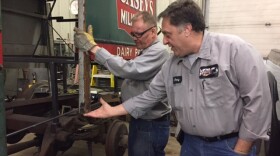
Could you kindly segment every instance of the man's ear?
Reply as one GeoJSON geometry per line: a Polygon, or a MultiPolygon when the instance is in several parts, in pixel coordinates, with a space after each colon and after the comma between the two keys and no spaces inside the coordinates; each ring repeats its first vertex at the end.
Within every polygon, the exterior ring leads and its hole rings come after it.
{"type": "Polygon", "coordinates": [[[190,24],[186,24],[184,27],[184,33],[186,37],[190,36],[192,29],[192,25],[190,24]]]}
{"type": "Polygon", "coordinates": [[[155,27],[153,28],[152,29],[152,33],[157,34],[157,28],[155,27]]]}

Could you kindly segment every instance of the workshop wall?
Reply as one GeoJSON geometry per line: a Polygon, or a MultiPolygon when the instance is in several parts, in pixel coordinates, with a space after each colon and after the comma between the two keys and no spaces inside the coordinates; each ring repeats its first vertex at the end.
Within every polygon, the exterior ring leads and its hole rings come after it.
{"type": "Polygon", "coordinates": [[[210,31],[228,33],[237,35],[249,42],[261,52],[264,57],[266,57],[272,49],[280,49],[280,23],[279,19],[280,9],[280,5],[279,0],[259,0],[255,1],[233,0],[216,0],[214,1],[209,1],[209,22],[208,26],[210,31]]]}

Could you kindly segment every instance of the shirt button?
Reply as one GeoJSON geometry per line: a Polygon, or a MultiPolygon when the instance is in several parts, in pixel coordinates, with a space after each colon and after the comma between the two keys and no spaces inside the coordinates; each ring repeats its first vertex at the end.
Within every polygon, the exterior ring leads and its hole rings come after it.
{"type": "Polygon", "coordinates": [[[194,91],[192,90],[194,89],[190,89],[190,92],[194,91]]]}
{"type": "Polygon", "coordinates": [[[193,110],[193,107],[190,107],[191,110],[193,110]]]}
{"type": "Polygon", "coordinates": [[[196,125],[193,125],[193,128],[196,128],[196,125]]]}

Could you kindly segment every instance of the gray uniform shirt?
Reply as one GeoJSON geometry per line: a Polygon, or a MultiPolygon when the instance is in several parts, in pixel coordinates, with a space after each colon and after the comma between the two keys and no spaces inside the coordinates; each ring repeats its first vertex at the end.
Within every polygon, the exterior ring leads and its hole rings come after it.
{"type": "MultiPolygon", "coordinates": [[[[123,78],[125,78],[121,87],[121,92],[122,100],[125,101],[132,97],[140,94],[147,90],[150,83],[152,79],[160,70],[164,62],[168,59],[170,55],[167,51],[164,45],[157,39],[152,45],[145,49],[141,51],[142,54],[134,59],[129,61],[125,60],[121,57],[110,54],[108,51],[102,48],[98,50],[95,56],[96,62],[105,66],[111,72],[116,76],[123,78]]],[[[171,112],[171,106],[167,104],[167,100],[163,100],[160,102],[154,102],[155,107],[150,111],[145,112],[141,119],[155,119],[160,117],[166,114],[171,112]]]]}
{"type": "Polygon", "coordinates": [[[163,65],[162,69],[153,80],[148,91],[125,102],[124,107],[132,116],[139,117],[157,101],[168,96],[168,101],[176,114],[178,120],[183,131],[189,134],[208,137],[223,135],[239,131],[239,137],[248,140],[254,140],[258,138],[268,138],[267,131],[270,126],[272,105],[267,75],[262,59],[253,47],[236,36],[211,33],[205,31],[202,45],[195,61],[191,65],[188,58],[181,58],[173,56],[163,65]]]}

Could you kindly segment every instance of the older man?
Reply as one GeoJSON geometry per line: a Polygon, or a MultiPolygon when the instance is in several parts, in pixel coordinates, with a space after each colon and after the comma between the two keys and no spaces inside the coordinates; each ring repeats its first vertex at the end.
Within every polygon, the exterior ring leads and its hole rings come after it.
{"type": "MultiPolygon", "coordinates": [[[[112,55],[106,50],[98,46],[90,35],[78,29],[75,35],[75,46],[82,50],[87,51],[95,55],[95,61],[103,65],[116,76],[125,78],[121,88],[121,92],[122,100],[125,101],[146,91],[153,77],[159,72],[162,65],[168,58],[169,54],[163,44],[157,39],[157,23],[155,18],[146,11],[137,13],[132,19],[132,32],[130,33],[137,47],[140,51],[140,55],[135,58],[135,59],[127,61],[120,57],[112,55]]],[[[129,156],[161,156],[165,155],[164,149],[167,143],[169,135],[169,115],[171,111],[170,105],[168,105],[166,100],[162,100],[158,102],[154,102],[155,106],[152,110],[148,110],[138,119],[132,117],[132,118],[129,124],[128,151],[129,156]]]]}

